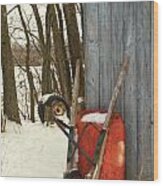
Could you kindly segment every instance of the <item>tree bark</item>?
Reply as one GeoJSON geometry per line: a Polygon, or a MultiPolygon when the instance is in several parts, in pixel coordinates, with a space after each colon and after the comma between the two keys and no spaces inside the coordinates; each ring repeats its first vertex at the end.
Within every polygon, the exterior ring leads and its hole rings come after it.
{"type": "Polygon", "coordinates": [[[51,63],[51,33],[50,35],[51,31],[50,23],[51,21],[50,10],[50,6],[48,3],[46,11],[45,24],[45,32],[46,36],[45,49],[44,60],[42,74],[42,90],[43,94],[47,93],[51,93],[52,91],[52,81],[50,65],[51,63]]]}
{"type": "Polygon", "coordinates": [[[3,84],[4,102],[4,113],[8,118],[9,120],[14,121],[17,123],[21,124],[21,123],[18,110],[18,106],[16,89],[14,71],[14,63],[13,63],[11,47],[9,35],[8,30],[7,16],[6,7],[7,6],[3,5],[1,7],[1,50],[2,68],[3,84]]]}
{"type": "MultiPolygon", "coordinates": [[[[55,5],[51,5],[51,13],[52,21],[51,23],[53,34],[54,47],[56,58],[57,63],[57,67],[59,74],[59,78],[61,86],[61,88],[63,95],[64,96],[66,101],[70,104],[71,102],[71,84],[70,71],[69,64],[67,60],[67,57],[64,45],[64,40],[62,30],[58,25],[56,13],[56,7],[53,6],[55,5]]],[[[58,12],[58,17],[59,15],[61,16],[60,12],[58,12]]],[[[61,19],[61,18],[62,17],[58,18],[61,19]]],[[[60,26],[62,27],[61,24],[60,26]]]]}
{"type": "Polygon", "coordinates": [[[51,74],[50,66],[51,60],[50,50],[51,48],[50,28],[50,22],[51,16],[50,18],[49,6],[51,5],[47,5],[46,16],[46,42],[44,36],[42,23],[38,10],[37,5],[32,4],[31,7],[32,7],[36,22],[38,30],[39,40],[41,50],[43,59],[42,74],[42,93],[43,95],[47,93],[51,93],[52,91],[51,74]]]}
{"type": "Polygon", "coordinates": [[[76,64],[77,60],[79,60],[81,65],[81,69],[80,86],[80,91],[79,96],[84,96],[84,76],[82,55],[82,46],[80,41],[80,37],[77,20],[75,4],[73,3],[69,4],[63,4],[63,10],[64,12],[67,29],[68,41],[70,57],[71,61],[72,71],[72,77],[74,82],[75,72],[76,64]]]}

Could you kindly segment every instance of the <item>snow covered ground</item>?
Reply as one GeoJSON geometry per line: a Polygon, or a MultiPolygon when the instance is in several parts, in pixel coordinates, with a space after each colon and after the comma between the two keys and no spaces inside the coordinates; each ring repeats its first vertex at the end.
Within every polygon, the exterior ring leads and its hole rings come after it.
{"type": "MultiPolygon", "coordinates": [[[[35,104],[35,115],[36,123],[31,123],[28,118],[30,111],[30,107],[29,88],[27,79],[26,74],[21,68],[15,66],[15,74],[18,103],[19,108],[25,117],[26,115],[26,120],[24,120],[21,113],[20,115],[23,126],[21,127],[13,122],[7,120],[6,128],[6,132],[1,134],[1,175],[4,176],[29,177],[47,177],[62,178],[66,168],[67,151],[68,141],[67,139],[57,126],[52,128],[43,126],[40,122],[37,111],[37,104],[35,104]]],[[[39,77],[41,80],[41,67],[30,67],[31,71],[33,75],[34,79],[35,86],[38,94],[38,98],[40,99],[41,93],[41,86],[39,82],[39,77]]],[[[1,110],[3,106],[3,89],[1,88],[1,110]]],[[[2,88],[2,80],[1,82],[1,86],[2,88]]]]}
{"type": "Polygon", "coordinates": [[[8,121],[7,128],[6,127],[7,132],[1,134],[1,175],[4,176],[28,177],[47,177],[62,178],[64,172],[66,168],[67,146],[68,144],[67,139],[56,125],[52,128],[43,126],[42,124],[38,122],[33,124],[29,121],[23,122],[23,126],[21,127],[12,122],[8,121]]]}

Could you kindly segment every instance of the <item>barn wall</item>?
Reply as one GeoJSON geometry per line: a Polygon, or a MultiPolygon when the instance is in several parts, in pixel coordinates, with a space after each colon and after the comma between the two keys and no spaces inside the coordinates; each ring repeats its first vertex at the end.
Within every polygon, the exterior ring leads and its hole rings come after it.
{"type": "Polygon", "coordinates": [[[153,2],[121,2],[113,3],[99,3],[83,4],[84,16],[84,41],[85,51],[86,73],[85,81],[86,85],[85,90],[87,108],[97,108],[104,109],[108,108],[109,101],[111,98],[113,89],[122,64],[124,54],[127,54],[130,58],[129,71],[117,102],[116,111],[119,111],[122,115],[125,121],[127,134],[126,151],[126,169],[127,167],[126,178],[128,179],[153,180],[153,6],[153,2]]]}

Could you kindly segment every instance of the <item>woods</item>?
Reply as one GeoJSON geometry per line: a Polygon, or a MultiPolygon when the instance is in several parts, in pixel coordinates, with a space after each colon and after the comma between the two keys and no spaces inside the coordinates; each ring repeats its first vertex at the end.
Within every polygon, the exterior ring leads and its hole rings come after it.
{"type": "Polygon", "coordinates": [[[25,6],[23,5],[7,6],[2,6],[2,22],[1,26],[2,30],[2,62],[4,89],[4,114],[10,119],[19,123],[21,123],[20,118],[24,118],[29,119],[33,122],[35,122],[37,113],[35,113],[36,107],[40,96],[50,93],[56,92],[63,96],[69,105],[71,107],[72,93],[76,64],[77,60],[80,60],[82,70],[81,77],[82,80],[80,88],[81,92],[80,96],[83,96],[84,84],[83,82],[84,78],[84,71],[82,57],[83,52],[82,45],[82,39],[80,31],[81,27],[80,22],[81,16],[80,8],[81,10],[80,4],[57,4],[39,5],[33,4],[25,6]],[[20,97],[19,96],[21,91],[17,87],[26,89],[21,95],[24,105],[19,101],[20,97]],[[23,72],[23,80],[17,83],[15,78],[19,77],[23,72]],[[13,14],[16,20],[14,24],[12,18],[13,14]],[[7,23],[7,19],[9,19],[9,23],[7,23]],[[17,93],[18,95],[18,101],[17,98],[17,93]]]}

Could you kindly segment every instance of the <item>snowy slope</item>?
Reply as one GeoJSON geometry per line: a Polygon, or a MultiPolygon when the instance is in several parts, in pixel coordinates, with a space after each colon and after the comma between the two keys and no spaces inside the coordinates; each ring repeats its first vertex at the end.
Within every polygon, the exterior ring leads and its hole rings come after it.
{"type": "Polygon", "coordinates": [[[48,128],[39,123],[32,124],[32,123],[26,121],[21,128],[12,122],[8,123],[7,132],[2,134],[1,135],[1,152],[2,150],[1,157],[1,175],[4,176],[37,177],[47,177],[62,178],[66,167],[67,145],[68,143],[66,138],[57,126],[52,128],[48,128]]]}
{"type": "MultiPolygon", "coordinates": [[[[62,178],[63,174],[66,169],[67,149],[68,143],[67,139],[57,126],[50,128],[43,126],[40,122],[38,115],[37,108],[37,103],[35,106],[35,116],[36,122],[32,124],[28,119],[30,111],[30,106],[29,99],[30,101],[29,92],[29,88],[27,79],[26,74],[21,68],[15,66],[15,74],[17,94],[19,108],[22,112],[26,119],[25,121],[21,113],[20,115],[23,126],[19,127],[18,125],[11,121],[7,121],[6,129],[6,133],[1,134],[1,176],[39,177],[47,177],[62,178]]],[[[31,71],[33,75],[36,88],[38,95],[39,100],[41,96],[41,86],[39,83],[39,78],[41,78],[41,67],[30,67],[31,71]]],[[[1,89],[1,95],[2,101],[3,99],[3,89],[1,89]]],[[[3,105],[3,100],[1,104],[3,105]]]]}

